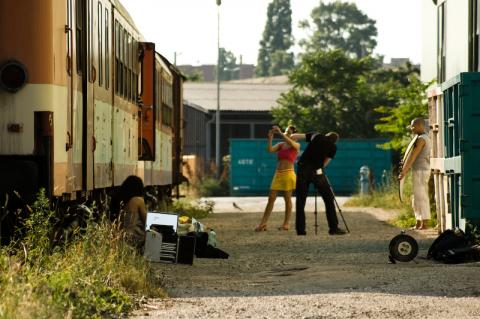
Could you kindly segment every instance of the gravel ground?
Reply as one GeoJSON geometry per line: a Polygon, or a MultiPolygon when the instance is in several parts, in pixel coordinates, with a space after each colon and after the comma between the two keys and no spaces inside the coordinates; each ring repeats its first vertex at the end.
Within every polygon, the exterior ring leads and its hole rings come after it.
{"type": "Polygon", "coordinates": [[[283,218],[281,201],[271,218],[267,231],[259,233],[253,231],[261,216],[263,199],[221,199],[214,214],[202,222],[217,231],[218,247],[231,254],[228,260],[208,259],[195,259],[193,266],[181,265],[155,264],[156,270],[164,275],[164,283],[171,298],[160,300],[151,300],[140,310],[132,314],[136,318],[475,318],[480,318],[480,288],[479,263],[448,265],[434,263],[424,258],[431,243],[437,235],[434,230],[408,232],[419,242],[420,251],[414,262],[391,264],[387,263],[389,241],[401,231],[385,222],[393,217],[392,212],[371,208],[344,208],[343,212],[352,233],[344,236],[328,236],[323,205],[319,205],[319,233],[315,236],[314,231],[313,200],[307,203],[307,236],[296,236],[294,231],[280,231],[276,230],[283,218]],[[233,201],[244,210],[230,208],[233,201]]]}

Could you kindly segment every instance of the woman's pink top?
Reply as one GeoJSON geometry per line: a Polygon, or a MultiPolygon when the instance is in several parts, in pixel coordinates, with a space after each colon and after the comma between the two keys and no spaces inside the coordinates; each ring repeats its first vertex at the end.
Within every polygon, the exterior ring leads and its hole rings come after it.
{"type": "Polygon", "coordinates": [[[298,154],[298,152],[295,148],[287,146],[284,142],[279,151],[277,153],[277,159],[280,160],[287,160],[293,163],[294,163],[296,158],[298,154]]]}

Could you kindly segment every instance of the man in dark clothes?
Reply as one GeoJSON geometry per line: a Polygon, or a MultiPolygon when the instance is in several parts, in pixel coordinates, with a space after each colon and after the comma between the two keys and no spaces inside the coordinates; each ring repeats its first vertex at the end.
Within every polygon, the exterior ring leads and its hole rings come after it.
{"type": "Polygon", "coordinates": [[[335,144],[339,137],[334,131],[324,135],[318,133],[294,134],[293,138],[298,139],[306,139],[308,144],[298,161],[298,166],[296,186],[296,230],[298,235],[306,235],[305,224],[305,207],[308,190],[310,183],[313,183],[319,193],[322,197],[326,208],[326,214],[330,235],[342,235],[346,232],[339,228],[334,202],[334,195],[323,172],[323,170],[334,157],[337,149],[335,144]]]}

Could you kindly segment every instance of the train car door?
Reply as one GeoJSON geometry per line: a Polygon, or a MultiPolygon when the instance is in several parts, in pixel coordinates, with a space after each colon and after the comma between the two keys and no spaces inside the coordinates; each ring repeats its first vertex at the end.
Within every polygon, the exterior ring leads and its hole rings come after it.
{"type": "Polygon", "coordinates": [[[73,75],[72,79],[73,91],[71,110],[72,117],[71,148],[72,146],[73,169],[72,181],[74,184],[73,188],[76,190],[87,190],[87,155],[86,148],[87,128],[86,124],[88,99],[87,96],[87,89],[88,77],[90,73],[88,69],[91,63],[87,63],[89,50],[88,43],[88,32],[89,28],[87,15],[88,11],[87,4],[87,0],[75,0],[75,29],[73,33],[75,44],[74,56],[72,70],[73,75]]]}
{"type": "Polygon", "coordinates": [[[111,5],[109,1],[105,0],[94,0],[95,10],[95,27],[93,33],[95,53],[92,59],[96,72],[96,77],[94,85],[93,109],[94,115],[93,123],[94,135],[93,134],[94,147],[93,151],[94,167],[93,175],[94,179],[94,187],[97,189],[110,187],[113,183],[112,164],[112,124],[113,102],[111,79],[110,55],[111,29],[110,23],[111,5]]]}
{"type": "Polygon", "coordinates": [[[74,7],[74,0],[67,0],[67,23],[66,32],[67,72],[67,129],[66,144],[65,149],[67,153],[67,178],[65,186],[65,193],[73,194],[76,189],[75,181],[74,158],[73,144],[74,122],[74,111],[75,113],[74,105],[76,101],[75,76],[75,68],[76,66],[74,61],[75,35],[76,11],[74,7]]]}
{"type": "Polygon", "coordinates": [[[156,61],[155,58],[155,43],[142,42],[140,43],[141,53],[141,87],[142,89],[140,93],[141,101],[141,105],[139,123],[139,160],[146,161],[144,164],[144,181],[145,185],[154,185],[153,169],[154,170],[153,162],[155,159],[156,148],[155,147],[156,142],[155,138],[156,132],[156,100],[156,96],[155,91],[157,74],[155,68],[156,61]]]}

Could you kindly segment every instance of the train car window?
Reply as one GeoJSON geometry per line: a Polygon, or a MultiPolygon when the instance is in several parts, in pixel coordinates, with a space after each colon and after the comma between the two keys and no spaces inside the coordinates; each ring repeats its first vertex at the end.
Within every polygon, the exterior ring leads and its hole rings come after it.
{"type": "Polygon", "coordinates": [[[77,0],[76,3],[76,32],[75,36],[76,44],[76,58],[77,74],[81,75],[82,74],[83,64],[82,55],[83,57],[83,49],[82,51],[83,45],[82,37],[83,29],[83,0],[77,0]]]}
{"type": "Polygon", "coordinates": [[[109,32],[110,28],[109,27],[109,13],[108,9],[105,9],[105,87],[108,91],[109,87],[110,83],[109,84],[110,78],[110,44],[109,39],[110,41],[109,32]]]}
{"type": "Polygon", "coordinates": [[[162,123],[167,126],[171,127],[172,125],[172,93],[172,86],[168,83],[164,82],[164,84],[162,90],[162,123]]]}
{"type": "Polygon", "coordinates": [[[131,70],[132,73],[131,84],[132,100],[135,104],[136,98],[135,94],[136,90],[135,80],[136,76],[136,59],[137,53],[136,42],[133,36],[132,37],[132,44],[131,48],[132,52],[131,59],[131,66],[132,64],[131,70]]]}
{"type": "Polygon", "coordinates": [[[157,69],[155,69],[155,90],[154,95],[155,107],[155,111],[157,119],[161,119],[160,115],[161,105],[159,102],[160,97],[161,93],[159,89],[160,80],[159,79],[159,74],[157,69]]]}
{"type": "Polygon", "coordinates": [[[67,28],[68,26],[66,41],[67,62],[66,68],[69,75],[71,75],[71,64],[72,54],[71,50],[72,28],[72,0],[67,0],[67,28]]]}
{"type": "Polygon", "coordinates": [[[87,72],[89,80],[92,82],[94,81],[93,73],[92,73],[94,50],[93,51],[94,27],[94,17],[93,0],[89,0],[88,13],[88,35],[87,33],[88,43],[87,47],[88,49],[88,59],[87,57],[88,63],[87,62],[88,67],[88,71],[87,72]]]}
{"type": "Polygon", "coordinates": [[[137,99],[136,97],[137,87],[136,89],[137,67],[137,43],[135,39],[136,38],[133,38],[132,43],[132,99],[135,104],[137,99]]]}
{"type": "Polygon", "coordinates": [[[122,26],[120,24],[120,36],[119,40],[120,48],[120,66],[119,81],[119,85],[120,89],[119,91],[119,95],[123,97],[124,92],[123,88],[124,74],[124,30],[122,26]]]}
{"type": "Polygon", "coordinates": [[[131,57],[132,51],[131,53],[132,42],[130,33],[127,33],[127,56],[126,60],[127,70],[127,81],[126,86],[127,90],[126,99],[130,101],[132,100],[131,87],[131,76],[132,78],[131,71],[131,57]]]}
{"type": "Polygon", "coordinates": [[[119,24],[117,20],[115,18],[114,27],[114,34],[115,40],[114,40],[115,60],[115,71],[114,75],[115,83],[115,91],[118,96],[119,92],[119,80],[118,82],[119,74],[119,24]]]}
{"type": "Polygon", "coordinates": [[[98,2],[97,12],[98,16],[97,33],[98,31],[98,84],[100,87],[103,86],[103,59],[104,61],[103,49],[103,7],[101,2],[98,2]]]}
{"type": "Polygon", "coordinates": [[[128,94],[127,93],[127,82],[128,66],[127,68],[128,59],[127,55],[128,49],[128,34],[126,29],[124,29],[123,46],[123,95],[124,99],[127,99],[128,94]]]}

